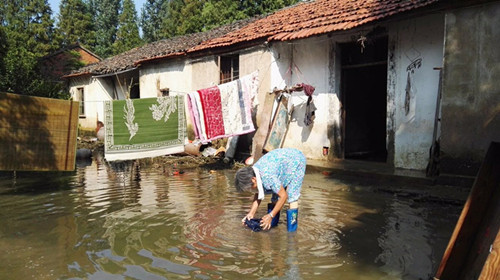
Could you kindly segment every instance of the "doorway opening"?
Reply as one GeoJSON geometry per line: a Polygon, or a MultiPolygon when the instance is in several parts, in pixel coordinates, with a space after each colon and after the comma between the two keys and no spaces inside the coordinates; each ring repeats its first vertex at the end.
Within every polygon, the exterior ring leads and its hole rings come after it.
{"type": "Polygon", "coordinates": [[[343,151],[345,159],[355,159],[371,161],[386,162],[387,158],[386,138],[387,106],[387,69],[388,47],[388,38],[385,36],[374,39],[340,44],[341,52],[341,84],[343,131],[343,151]]]}

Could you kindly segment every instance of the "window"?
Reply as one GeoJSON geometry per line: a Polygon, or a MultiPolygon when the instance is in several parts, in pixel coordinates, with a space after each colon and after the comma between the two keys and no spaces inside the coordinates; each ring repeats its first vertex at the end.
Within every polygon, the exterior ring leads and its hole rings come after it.
{"type": "Polygon", "coordinates": [[[220,75],[220,84],[228,82],[235,80],[239,78],[239,55],[234,55],[232,56],[223,56],[219,57],[220,75]]]}
{"type": "Polygon", "coordinates": [[[78,88],[77,89],[77,100],[80,101],[79,104],[79,115],[81,116],[85,116],[84,95],[84,88],[82,87],[78,88]]]}
{"type": "Polygon", "coordinates": [[[169,92],[169,88],[162,88],[161,90],[160,88],[161,96],[163,97],[170,96],[169,92]]]}

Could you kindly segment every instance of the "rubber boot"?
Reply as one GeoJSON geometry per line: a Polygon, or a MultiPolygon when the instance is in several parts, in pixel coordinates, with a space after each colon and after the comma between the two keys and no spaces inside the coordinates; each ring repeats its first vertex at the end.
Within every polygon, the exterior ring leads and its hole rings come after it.
{"type": "MultiPolygon", "coordinates": [[[[271,223],[271,227],[274,227],[278,225],[280,214],[280,212],[278,212],[272,219],[271,223]]],[[[271,203],[267,203],[269,204],[266,206],[268,206],[267,213],[270,213],[273,209],[275,205],[276,204],[271,203]]]]}
{"type": "Polygon", "coordinates": [[[288,209],[287,212],[287,231],[290,232],[294,232],[297,230],[298,222],[298,208],[294,208],[296,209],[288,209]]]}

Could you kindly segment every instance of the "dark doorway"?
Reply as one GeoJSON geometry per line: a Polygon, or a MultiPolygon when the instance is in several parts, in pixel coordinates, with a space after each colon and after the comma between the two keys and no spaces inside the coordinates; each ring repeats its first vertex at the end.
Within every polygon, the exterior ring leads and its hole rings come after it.
{"type": "Polygon", "coordinates": [[[343,150],[345,159],[358,159],[385,162],[387,158],[386,139],[387,85],[387,63],[388,43],[387,36],[377,39],[341,44],[341,79],[342,101],[343,131],[343,150]]]}

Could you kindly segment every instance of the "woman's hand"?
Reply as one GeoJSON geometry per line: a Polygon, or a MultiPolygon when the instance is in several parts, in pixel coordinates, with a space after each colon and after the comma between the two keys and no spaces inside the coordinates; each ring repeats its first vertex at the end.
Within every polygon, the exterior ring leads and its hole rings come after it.
{"type": "Polygon", "coordinates": [[[257,192],[254,196],[250,211],[248,213],[242,220],[242,224],[245,225],[245,220],[248,219],[252,219],[257,211],[258,208],[261,202],[261,200],[258,200],[258,194],[257,192]]]}
{"type": "Polygon", "coordinates": [[[268,214],[267,214],[262,217],[260,226],[261,226],[263,230],[269,230],[271,227],[272,217],[268,214]]]}
{"type": "Polygon", "coordinates": [[[255,215],[248,213],[250,214],[247,214],[241,221],[243,226],[244,224],[245,226],[245,221],[248,220],[252,219],[254,216],[255,215]]]}

